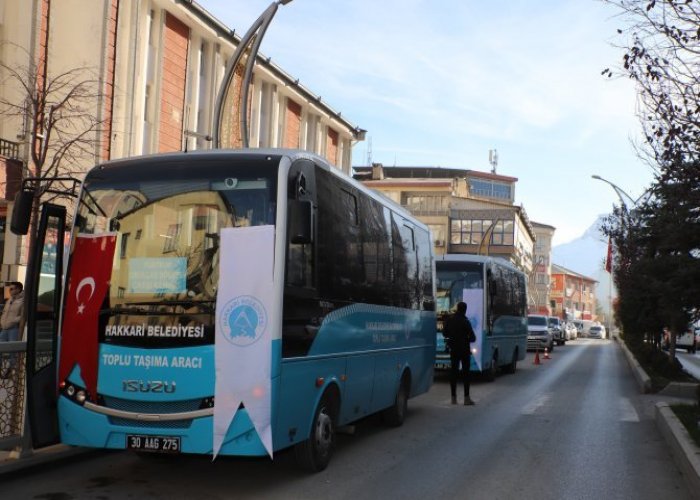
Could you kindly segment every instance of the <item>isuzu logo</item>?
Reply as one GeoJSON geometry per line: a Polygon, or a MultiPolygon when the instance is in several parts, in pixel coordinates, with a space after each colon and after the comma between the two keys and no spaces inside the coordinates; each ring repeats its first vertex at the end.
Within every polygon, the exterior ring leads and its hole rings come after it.
{"type": "Polygon", "coordinates": [[[122,388],[124,392],[128,392],[135,393],[133,392],[148,393],[174,393],[176,390],[176,384],[174,381],[170,382],[164,381],[149,381],[137,380],[122,380],[122,388]]]}

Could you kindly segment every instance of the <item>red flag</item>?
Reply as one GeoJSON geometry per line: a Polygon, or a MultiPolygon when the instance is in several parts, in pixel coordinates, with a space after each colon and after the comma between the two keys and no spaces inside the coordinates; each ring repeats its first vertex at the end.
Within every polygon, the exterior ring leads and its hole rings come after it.
{"type": "Polygon", "coordinates": [[[607,250],[607,255],[605,265],[605,270],[609,273],[611,273],[612,269],[612,243],[610,238],[609,238],[607,250]]]}
{"type": "Polygon", "coordinates": [[[96,394],[98,355],[98,318],[100,308],[109,289],[116,241],[116,236],[112,233],[97,236],[81,234],[76,239],[72,255],[72,263],[66,291],[67,295],[62,328],[61,352],[59,366],[59,384],[66,379],[76,364],[80,367],[81,376],[91,399],[95,400],[96,394]]]}

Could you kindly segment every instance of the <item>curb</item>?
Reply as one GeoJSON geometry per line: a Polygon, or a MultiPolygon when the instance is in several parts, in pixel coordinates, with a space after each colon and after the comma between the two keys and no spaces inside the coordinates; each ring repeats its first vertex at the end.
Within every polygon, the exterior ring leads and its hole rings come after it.
{"type": "Polygon", "coordinates": [[[688,382],[671,382],[663,389],[658,393],[667,396],[669,396],[690,399],[692,400],[696,398],[698,383],[688,382]]]}
{"type": "Polygon", "coordinates": [[[700,448],[694,443],[687,430],[677,417],[668,403],[660,402],[656,404],[655,419],[658,427],[671,449],[672,455],[676,464],[681,471],[691,494],[695,499],[700,499],[700,448]]]}
{"type": "MultiPolygon", "coordinates": [[[[641,367],[641,366],[626,346],[624,342],[620,340],[616,343],[621,347],[630,366],[634,377],[641,392],[647,394],[651,392],[651,379],[641,367]]],[[[615,337],[616,341],[617,337],[615,337]]]]}

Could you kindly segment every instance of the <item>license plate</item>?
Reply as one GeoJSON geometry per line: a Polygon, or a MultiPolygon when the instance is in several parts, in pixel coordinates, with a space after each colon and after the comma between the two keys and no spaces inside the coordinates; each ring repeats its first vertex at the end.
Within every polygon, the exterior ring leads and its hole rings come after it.
{"type": "Polygon", "coordinates": [[[127,449],[139,451],[159,453],[180,453],[180,437],[166,436],[138,435],[127,435],[126,440],[127,449]]]}

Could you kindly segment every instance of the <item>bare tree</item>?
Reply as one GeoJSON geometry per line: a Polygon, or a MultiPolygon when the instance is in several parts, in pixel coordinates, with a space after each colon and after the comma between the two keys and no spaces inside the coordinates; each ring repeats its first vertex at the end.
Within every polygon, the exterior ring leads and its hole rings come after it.
{"type": "Polygon", "coordinates": [[[697,159],[700,151],[700,5],[696,0],[602,0],[618,8],[623,27],[617,30],[623,41],[619,44],[623,50],[622,67],[617,71],[607,69],[603,71],[604,75],[612,76],[617,73],[629,77],[637,83],[639,91],[639,105],[638,112],[644,131],[649,154],[659,168],[678,160],[691,161],[697,159]]]}
{"type": "MultiPolygon", "coordinates": [[[[36,184],[35,200],[49,200],[66,197],[50,191],[62,191],[63,186],[57,183],[56,178],[74,177],[84,172],[84,165],[93,163],[101,136],[103,123],[97,115],[98,106],[102,99],[101,83],[89,68],[80,67],[53,74],[44,75],[35,65],[14,66],[0,60],[0,87],[7,89],[16,89],[14,100],[7,93],[0,95],[0,117],[13,118],[24,124],[22,133],[29,142],[30,160],[22,177],[41,179],[36,184]]],[[[35,203],[31,228],[35,227],[39,203],[35,203]]],[[[13,44],[13,48],[27,54],[26,61],[32,60],[24,49],[13,44]]]]}

